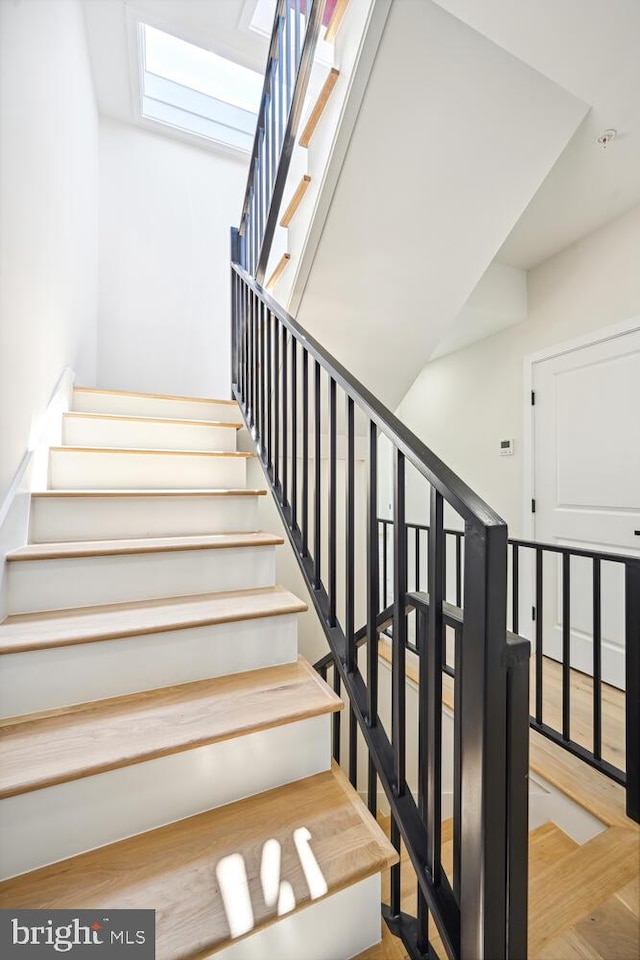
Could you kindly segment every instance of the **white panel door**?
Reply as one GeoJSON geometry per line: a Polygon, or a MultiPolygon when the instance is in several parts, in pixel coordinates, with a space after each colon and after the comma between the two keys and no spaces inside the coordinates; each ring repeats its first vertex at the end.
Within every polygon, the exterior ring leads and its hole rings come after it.
{"type": "MultiPolygon", "coordinates": [[[[534,428],[535,540],[612,553],[640,555],[640,329],[535,363],[533,381],[535,393],[534,428]]],[[[619,687],[624,687],[624,584],[622,564],[601,562],[602,585],[602,679],[619,687]]],[[[585,673],[592,673],[593,583],[592,561],[584,558],[571,558],[571,664],[585,673]]],[[[546,554],[544,564],[544,654],[561,660],[563,615],[561,590],[562,560],[546,554]]]]}

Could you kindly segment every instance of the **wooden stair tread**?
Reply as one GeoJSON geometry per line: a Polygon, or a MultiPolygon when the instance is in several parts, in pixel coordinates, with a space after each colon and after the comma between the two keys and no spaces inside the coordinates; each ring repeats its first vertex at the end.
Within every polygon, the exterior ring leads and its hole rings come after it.
{"type": "Polygon", "coordinates": [[[0,727],[0,799],[118,768],[341,709],[342,701],[302,657],[296,662],[97,701],[30,717],[16,718],[0,727]]]}
{"type": "Polygon", "coordinates": [[[128,422],[157,423],[175,425],[191,425],[199,427],[241,429],[244,425],[236,421],[200,420],[180,418],[153,417],[151,416],[85,412],[81,411],[68,411],[63,413],[63,419],[96,420],[104,420],[122,422],[128,422]]]}
{"type": "Polygon", "coordinates": [[[281,545],[284,541],[282,537],[258,531],[243,533],[224,533],[199,536],[126,539],[87,541],[69,541],[29,544],[7,554],[7,560],[13,562],[120,555],[212,549],[221,549],[281,545]]]}
{"type": "Polygon", "coordinates": [[[140,392],[75,386],[73,393],[94,394],[142,398],[168,400],[185,402],[202,403],[221,404],[238,407],[236,400],[205,398],[140,392]]]}
{"type": "Polygon", "coordinates": [[[324,41],[330,43],[334,41],[338,32],[348,5],[349,0],[337,0],[332,14],[326,30],[324,41]]]}
{"type": "Polygon", "coordinates": [[[302,133],[300,137],[299,142],[302,147],[308,147],[326,106],[340,74],[339,70],[335,67],[331,68],[315,103],[302,133]]]}
{"type": "Polygon", "coordinates": [[[229,942],[230,933],[216,876],[216,866],[226,855],[241,854],[245,864],[254,918],[253,932],[277,920],[276,908],[265,905],[260,879],[262,848],[267,839],[278,839],[282,848],[281,876],[293,886],[297,910],[311,903],[311,897],[293,840],[294,831],[305,827],[311,834],[309,845],[319,867],[329,895],[389,867],[396,859],[395,852],[339,769],[334,769],[276,789],[145,833],[12,879],[0,884],[0,906],[15,909],[23,907],[51,909],[72,905],[76,908],[156,908],[157,960],[198,960],[229,942]]]}
{"type": "Polygon", "coordinates": [[[184,450],[169,448],[152,448],[96,446],[80,446],[67,445],[50,447],[50,453],[134,454],[141,455],[183,456],[181,457],[200,456],[219,458],[227,458],[248,459],[255,455],[244,451],[218,451],[190,449],[184,450]]]}
{"type": "Polygon", "coordinates": [[[266,489],[250,488],[225,489],[221,488],[180,488],[162,489],[158,488],[104,489],[80,489],[63,489],[40,491],[31,493],[31,499],[92,498],[170,497],[180,498],[191,497],[243,497],[262,496],[266,495],[266,489]]]}
{"type": "Polygon", "coordinates": [[[107,640],[214,625],[224,623],[306,612],[307,605],[282,587],[276,586],[185,597],[166,598],[26,614],[14,614],[0,623],[0,655],[107,640]]]}

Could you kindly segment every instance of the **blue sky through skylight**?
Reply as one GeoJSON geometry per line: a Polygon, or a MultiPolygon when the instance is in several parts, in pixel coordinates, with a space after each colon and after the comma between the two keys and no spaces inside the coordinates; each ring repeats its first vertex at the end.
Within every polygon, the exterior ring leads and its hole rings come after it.
{"type": "Polygon", "coordinates": [[[247,68],[150,26],[144,25],[145,70],[199,92],[256,114],[259,109],[264,76],[247,68]]]}

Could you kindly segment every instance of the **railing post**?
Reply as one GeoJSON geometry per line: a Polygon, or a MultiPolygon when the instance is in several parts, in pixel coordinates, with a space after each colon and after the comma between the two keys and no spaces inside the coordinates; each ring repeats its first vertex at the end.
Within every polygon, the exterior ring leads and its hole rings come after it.
{"type": "Polygon", "coordinates": [[[640,562],[630,562],[625,565],[625,638],[626,642],[625,657],[626,691],[626,815],[636,822],[640,822],[640,562]]]}
{"type": "Polygon", "coordinates": [[[461,789],[462,817],[460,908],[461,922],[461,956],[470,960],[495,960],[506,956],[507,862],[506,826],[507,818],[507,718],[505,706],[507,699],[507,678],[503,657],[506,638],[507,533],[505,525],[484,526],[467,521],[465,537],[464,622],[461,634],[461,789]]]}

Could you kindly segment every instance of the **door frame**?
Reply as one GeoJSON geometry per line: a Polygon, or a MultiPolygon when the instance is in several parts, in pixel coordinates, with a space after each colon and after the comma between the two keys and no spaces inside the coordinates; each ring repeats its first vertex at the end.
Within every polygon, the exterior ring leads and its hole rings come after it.
{"type": "Polygon", "coordinates": [[[531,509],[531,503],[535,495],[535,411],[531,401],[533,386],[535,364],[567,353],[626,335],[640,330],[640,316],[636,316],[631,319],[598,329],[559,344],[547,347],[524,357],[523,384],[523,538],[531,540],[535,540],[535,515],[531,509]]]}

